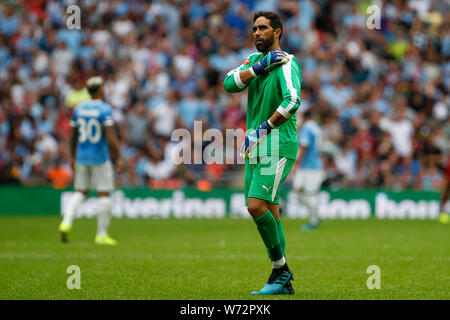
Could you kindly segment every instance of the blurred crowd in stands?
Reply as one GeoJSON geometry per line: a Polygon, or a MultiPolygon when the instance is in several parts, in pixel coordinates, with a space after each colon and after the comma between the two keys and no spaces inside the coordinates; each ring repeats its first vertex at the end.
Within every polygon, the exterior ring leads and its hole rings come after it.
{"type": "Polygon", "coordinates": [[[171,134],[176,127],[192,130],[195,120],[202,121],[203,130],[210,128],[226,129],[245,128],[246,93],[231,95],[223,91],[223,79],[228,71],[238,66],[255,50],[251,32],[253,12],[260,10],[278,11],[285,26],[281,48],[296,56],[302,66],[301,112],[310,108],[323,130],[322,150],[326,173],[325,188],[374,188],[436,190],[442,186],[444,165],[450,150],[450,11],[448,1],[414,0],[370,1],[280,0],[155,0],[4,1],[0,5],[0,181],[26,185],[51,184],[58,188],[70,187],[72,177],[68,139],[71,129],[69,123],[74,106],[90,97],[84,87],[87,77],[100,74],[105,80],[105,99],[114,108],[114,118],[127,171],[118,176],[118,187],[175,187],[194,185],[206,190],[214,185],[242,186],[244,165],[217,164],[175,165],[170,157],[171,134]],[[69,30],[66,25],[68,6],[75,3],[81,7],[81,29],[69,30]],[[374,3],[381,8],[380,30],[367,28],[367,8],[374,3]]]}

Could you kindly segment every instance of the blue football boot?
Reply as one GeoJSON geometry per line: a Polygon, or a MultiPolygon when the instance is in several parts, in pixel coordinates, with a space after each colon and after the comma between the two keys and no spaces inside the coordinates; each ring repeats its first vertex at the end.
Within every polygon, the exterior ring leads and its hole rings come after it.
{"type": "Polygon", "coordinates": [[[266,285],[259,291],[254,291],[250,293],[253,295],[267,295],[286,294],[290,294],[290,292],[293,292],[293,288],[291,284],[291,291],[289,291],[289,288],[285,288],[286,284],[289,287],[288,283],[295,278],[286,263],[284,266],[280,268],[272,269],[272,272],[268,280],[266,285]]]}

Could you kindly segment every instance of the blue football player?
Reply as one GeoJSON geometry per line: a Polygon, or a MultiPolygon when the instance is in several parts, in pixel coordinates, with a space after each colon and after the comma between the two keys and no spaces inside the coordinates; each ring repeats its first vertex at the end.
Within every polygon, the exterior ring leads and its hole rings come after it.
{"type": "Polygon", "coordinates": [[[301,229],[305,231],[315,230],[319,226],[318,207],[318,195],[324,176],[323,166],[320,153],[320,145],[322,132],[319,126],[313,119],[311,111],[307,110],[303,115],[304,121],[301,127],[299,136],[300,152],[295,164],[298,168],[295,173],[293,181],[293,189],[298,195],[302,203],[307,207],[309,215],[309,223],[303,225],[301,229]]]}
{"type": "Polygon", "coordinates": [[[74,217],[77,210],[86,197],[90,190],[95,190],[99,198],[98,203],[98,225],[95,244],[116,245],[117,241],[109,237],[107,231],[111,216],[111,203],[110,194],[114,188],[114,174],[110,156],[116,161],[118,172],[122,167],[120,156],[120,144],[114,132],[111,106],[103,101],[103,81],[101,77],[97,76],[87,80],[87,89],[92,99],[79,104],[74,110],[71,124],[72,128],[70,147],[74,162],[74,193],[68,202],[63,213],[64,218],[59,227],[61,241],[68,242],[68,234],[71,230],[74,217]]]}

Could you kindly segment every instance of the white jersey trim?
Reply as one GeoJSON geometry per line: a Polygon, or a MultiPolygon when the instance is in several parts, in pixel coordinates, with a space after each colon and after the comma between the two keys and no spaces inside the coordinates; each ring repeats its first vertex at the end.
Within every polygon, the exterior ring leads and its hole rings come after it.
{"type": "Polygon", "coordinates": [[[293,55],[288,55],[289,59],[289,61],[281,66],[288,90],[290,91],[291,99],[287,107],[285,108],[284,108],[280,106],[277,110],[279,112],[286,118],[290,118],[292,116],[289,112],[295,105],[297,101],[298,96],[297,91],[298,90],[293,87],[292,80],[292,76],[291,72],[292,68],[292,63],[293,55]]]}
{"type": "Polygon", "coordinates": [[[287,158],[284,157],[280,159],[277,164],[275,177],[274,184],[272,192],[272,201],[274,201],[276,195],[282,176],[285,167],[286,161],[287,163],[287,158]]]}

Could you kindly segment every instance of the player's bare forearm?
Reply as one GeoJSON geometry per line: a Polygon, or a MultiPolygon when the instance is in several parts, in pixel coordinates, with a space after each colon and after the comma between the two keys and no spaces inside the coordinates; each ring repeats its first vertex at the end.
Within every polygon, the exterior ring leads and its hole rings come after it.
{"type": "Polygon", "coordinates": [[[275,111],[271,117],[269,119],[272,124],[274,124],[275,127],[277,127],[284,123],[286,120],[287,122],[287,118],[285,118],[282,114],[277,111],[275,111]]]}
{"type": "Polygon", "coordinates": [[[114,128],[111,126],[107,126],[106,128],[105,126],[106,140],[107,138],[109,148],[113,159],[118,160],[116,159],[120,159],[120,144],[114,132],[114,128]]]}
{"type": "Polygon", "coordinates": [[[70,140],[69,144],[70,146],[70,150],[72,158],[75,159],[76,155],[76,151],[77,139],[78,133],[77,128],[73,128],[71,132],[70,140]]]}
{"type": "Polygon", "coordinates": [[[247,86],[248,84],[256,75],[251,72],[250,69],[248,69],[237,71],[230,71],[224,81],[224,88],[227,92],[231,93],[235,93],[243,91],[247,86]]]}
{"type": "Polygon", "coordinates": [[[254,77],[251,72],[250,69],[244,69],[246,70],[241,70],[239,73],[241,80],[244,84],[248,84],[250,81],[254,79],[254,77]]]}
{"type": "Polygon", "coordinates": [[[298,168],[302,162],[305,154],[306,154],[307,150],[307,147],[305,146],[300,146],[300,150],[297,157],[295,162],[294,165],[295,168],[298,168]]]}
{"type": "Polygon", "coordinates": [[[108,144],[111,152],[112,158],[116,160],[119,159],[120,159],[120,150],[119,143],[117,139],[117,137],[114,142],[109,141],[109,143],[108,144]]]}

